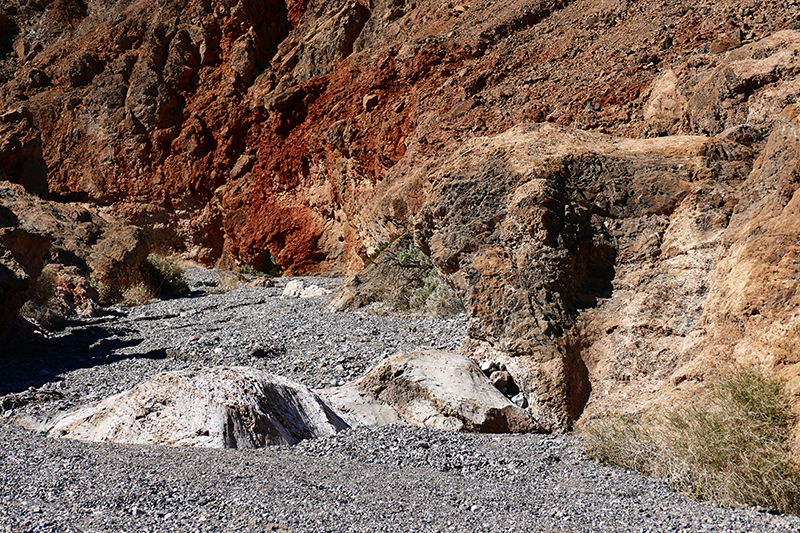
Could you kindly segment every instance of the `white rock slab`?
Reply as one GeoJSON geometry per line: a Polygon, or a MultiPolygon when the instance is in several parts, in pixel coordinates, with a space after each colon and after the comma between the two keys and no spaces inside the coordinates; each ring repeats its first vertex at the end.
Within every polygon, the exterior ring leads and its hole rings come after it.
{"type": "Polygon", "coordinates": [[[49,436],[91,441],[218,448],[255,448],[273,444],[295,444],[301,440],[333,434],[349,426],[307,388],[285,378],[247,367],[215,367],[196,372],[180,371],[162,373],[125,392],[106,398],[98,403],[66,415],[55,422],[49,430],[49,436]]]}
{"type": "Polygon", "coordinates": [[[390,424],[402,421],[414,425],[439,429],[493,433],[504,432],[534,432],[542,430],[539,424],[523,409],[513,404],[491,384],[475,363],[465,356],[449,352],[432,350],[395,355],[385,360],[362,379],[340,387],[317,391],[347,423],[354,426],[390,424]]]}
{"type": "Polygon", "coordinates": [[[293,280],[286,285],[282,293],[282,298],[308,298],[330,294],[331,290],[315,285],[305,286],[302,280],[293,280]]]}

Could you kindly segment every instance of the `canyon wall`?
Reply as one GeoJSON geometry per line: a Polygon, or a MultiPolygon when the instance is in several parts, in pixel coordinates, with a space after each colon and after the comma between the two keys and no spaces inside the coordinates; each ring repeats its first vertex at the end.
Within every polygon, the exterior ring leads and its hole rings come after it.
{"type": "MultiPolygon", "coordinates": [[[[40,134],[49,191],[56,200],[84,200],[111,206],[118,215],[147,230],[151,243],[206,264],[244,262],[264,270],[274,264],[291,274],[359,268],[367,254],[407,227],[423,203],[431,175],[442,157],[473,136],[499,133],[518,123],[546,121],[627,136],[670,129],[672,125],[646,121],[645,96],[661,70],[676,61],[687,65],[683,76],[699,76],[724,59],[724,49],[795,23],[791,7],[782,2],[762,2],[758,9],[746,2],[657,2],[537,0],[498,2],[448,2],[391,0],[295,2],[243,0],[99,1],[63,0],[23,4],[4,0],[0,103],[29,114],[40,134]]],[[[11,181],[37,183],[41,193],[41,168],[19,173],[11,181]]]]}
{"type": "Polygon", "coordinates": [[[360,270],[368,253],[408,230],[460,295],[471,316],[467,354],[504,362],[528,397],[531,412],[550,429],[568,429],[576,418],[656,410],[691,397],[728,364],[756,364],[779,375],[800,407],[800,366],[792,348],[798,339],[795,286],[797,157],[797,104],[800,40],[797,1],[517,0],[504,2],[409,0],[299,0],[57,1],[22,3],[3,0],[0,21],[0,101],[9,112],[0,153],[6,178],[55,203],[89,202],[143,230],[150,249],[176,250],[189,260],[224,266],[246,263],[264,271],[276,267],[289,274],[360,270]]]}

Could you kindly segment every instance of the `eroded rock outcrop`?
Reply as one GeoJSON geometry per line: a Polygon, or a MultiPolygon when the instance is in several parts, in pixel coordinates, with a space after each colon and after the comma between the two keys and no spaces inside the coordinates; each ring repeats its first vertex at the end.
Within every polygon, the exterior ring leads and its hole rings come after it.
{"type": "Polygon", "coordinates": [[[47,428],[50,436],[90,441],[220,448],[254,448],[277,444],[294,444],[303,439],[334,434],[348,426],[308,389],[285,378],[246,367],[216,367],[197,372],[181,371],[160,374],[130,390],[64,416],[47,428]]]}
{"type": "Polygon", "coordinates": [[[462,355],[440,351],[424,351],[405,354],[397,354],[383,361],[365,377],[353,383],[340,387],[318,391],[350,425],[379,425],[403,422],[428,428],[489,433],[539,432],[542,428],[527,412],[512,403],[491,384],[474,362],[462,355]]]}
{"type": "Polygon", "coordinates": [[[77,267],[84,275],[111,284],[117,284],[117,278],[138,269],[148,256],[149,247],[142,230],[135,226],[125,224],[95,205],[84,203],[70,203],[47,201],[30,194],[19,185],[0,181],[0,204],[15,213],[19,220],[20,227],[30,232],[51,237],[51,244],[47,257],[49,263],[77,267]]]}
{"type": "Polygon", "coordinates": [[[19,227],[19,222],[14,212],[0,204],[0,303],[0,336],[5,334],[11,320],[16,317],[23,304],[33,296],[36,280],[41,271],[50,246],[50,239],[46,236],[31,232],[19,227]]]}
{"type": "Polygon", "coordinates": [[[553,429],[566,427],[581,414],[592,389],[583,352],[582,313],[621,292],[645,298],[650,291],[661,290],[663,301],[654,298],[647,307],[653,321],[658,321],[665,344],[672,334],[680,336],[702,315],[689,297],[707,274],[733,208],[731,192],[745,179],[750,168],[746,148],[710,138],[688,136],[640,140],[624,139],[548,125],[521,126],[495,137],[472,140],[443,165],[418,219],[414,236],[456,288],[470,313],[469,335],[475,345],[464,347],[476,358],[489,358],[504,362],[527,397],[535,417],[553,429]],[[623,284],[628,267],[655,280],[652,289],[644,278],[631,287],[623,284]],[[700,279],[691,282],[695,271],[700,279]]]}
{"type": "Polygon", "coordinates": [[[643,111],[648,134],[666,134],[689,133],[721,136],[746,144],[763,143],[770,134],[777,118],[786,106],[794,103],[800,90],[800,63],[797,58],[800,48],[800,31],[785,30],[733,50],[723,56],[716,54],[701,55],[677,62],[676,66],[665,69],[654,82],[643,111]]]}

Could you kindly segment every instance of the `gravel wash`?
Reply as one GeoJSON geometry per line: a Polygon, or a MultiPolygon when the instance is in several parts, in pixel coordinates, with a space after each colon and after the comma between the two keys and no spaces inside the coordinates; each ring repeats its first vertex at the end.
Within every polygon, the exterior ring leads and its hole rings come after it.
{"type": "MultiPolygon", "coordinates": [[[[586,460],[576,437],[560,435],[479,435],[451,433],[407,426],[362,427],[296,445],[249,450],[214,450],[90,443],[53,439],[11,423],[1,423],[0,434],[0,531],[17,532],[396,532],[400,531],[583,532],[798,532],[800,517],[769,514],[752,508],[733,509],[690,501],[670,491],[664,483],[586,460]]],[[[284,279],[272,288],[242,287],[222,295],[197,292],[193,297],[159,302],[136,308],[114,308],[111,315],[74,323],[61,332],[47,336],[18,333],[2,345],[0,388],[4,420],[41,420],[128,388],[160,371],[220,364],[243,364],[266,369],[318,388],[360,377],[381,359],[396,352],[433,348],[455,350],[465,335],[466,318],[440,319],[325,312],[323,296],[304,300],[280,299],[284,279]]],[[[340,280],[305,278],[305,282],[335,288],[340,280]]]]}

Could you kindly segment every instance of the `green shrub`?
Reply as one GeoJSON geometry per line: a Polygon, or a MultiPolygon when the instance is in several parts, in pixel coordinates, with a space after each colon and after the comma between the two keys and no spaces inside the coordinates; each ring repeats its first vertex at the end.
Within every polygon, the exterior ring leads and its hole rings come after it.
{"type": "Polygon", "coordinates": [[[584,428],[588,455],[600,461],[621,466],[667,480],[674,489],[702,500],[710,500],[729,505],[755,505],[800,514],[800,465],[793,460],[788,443],[793,417],[782,389],[775,380],[752,369],[739,369],[717,382],[702,403],[675,411],[648,425],[632,419],[624,419],[591,423],[584,428]]]}
{"type": "Polygon", "coordinates": [[[265,275],[263,272],[257,270],[249,264],[242,264],[237,267],[236,271],[240,274],[252,276],[261,277],[265,275]]]}

